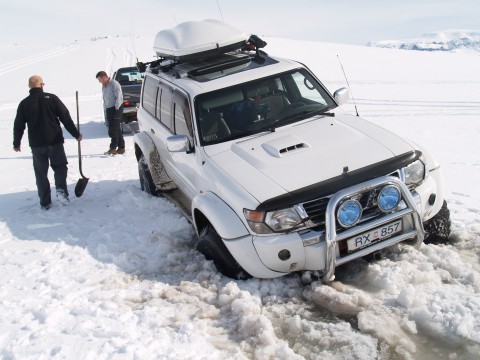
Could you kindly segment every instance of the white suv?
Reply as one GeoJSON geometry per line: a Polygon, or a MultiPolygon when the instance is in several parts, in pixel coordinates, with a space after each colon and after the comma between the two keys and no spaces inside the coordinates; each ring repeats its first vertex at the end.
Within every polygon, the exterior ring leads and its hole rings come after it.
{"type": "Polygon", "coordinates": [[[154,195],[163,195],[175,202],[193,224],[199,236],[197,248],[225,275],[238,279],[250,277],[271,278],[299,271],[315,271],[327,281],[333,280],[336,266],[400,243],[418,247],[425,240],[446,241],[450,232],[449,212],[444,199],[441,171],[438,164],[428,153],[386,130],[356,116],[343,113],[340,106],[348,100],[348,91],[343,87],[332,95],[307,67],[295,61],[271,57],[259,49],[266,44],[256,36],[247,37],[219,21],[186,22],[170,30],[161,31],[154,41],[159,59],[147,65],[138,115],[139,131],[134,138],[142,190],[154,195]],[[216,39],[201,38],[215,33],[216,39]]]}

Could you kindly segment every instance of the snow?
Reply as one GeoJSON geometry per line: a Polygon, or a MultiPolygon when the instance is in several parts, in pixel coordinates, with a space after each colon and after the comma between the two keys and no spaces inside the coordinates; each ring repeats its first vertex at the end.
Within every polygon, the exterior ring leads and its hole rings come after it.
{"type": "Polygon", "coordinates": [[[425,34],[417,38],[401,40],[386,40],[368,43],[369,46],[387,48],[393,48],[410,50],[431,51],[443,51],[462,52],[469,51],[473,53],[477,53],[480,52],[480,31],[476,30],[461,30],[453,29],[451,30],[439,31],[425,34]]]}
{"type": "MultiPolygon", "coordinates": [[[[346,85],[338,60],[342,60],[360,116],[427,147],[444,168],[447,200],[452,214],[453,232],[448,245],[424,245],[418,250],[402,245],[385,251],[383,258],[374,262],[356,261],[337,269],[335,282],[326,285],[314,280],[306,286],[298,274],[270,280],[233,281],[220,275],[209,261],[195,250],[195,232],[177,208],[165,199],[151,197],[140,190],[131,134],[126,134],[127,154],[110,158],[102,154],[110,143],[102,119],[101,89],[95,78],[96,71],[132,64],[136,56],[145,61],[153,59],[152,38],[127,38],[117,37],[65,44],[1,45],[0,58],[0,154],[2,174],[0,194],[0,359],[402,359],[478,359],[480,355],[480,192],[479,188],[480,82],[480,56],[470,53],[418,52],[267,38],[269,53],[306,62],[331,91],[346,85]],[[72,194],[79,176],[76,141],[66,134],[65,146],[69,162],[70,207],[57,204],[45,212],[39,206],[28,143],[24,137],[21,154],[12,151],[12,129],[17,103],[28,94],[27,79],[32,74],[43,75],[47,90],[59,95],[75,118],[75,90],[79,90],[84,174],[91,179],[81,199],[72,194]]],[[[345,109],[354,113],[352,100],[345,109]]]]}

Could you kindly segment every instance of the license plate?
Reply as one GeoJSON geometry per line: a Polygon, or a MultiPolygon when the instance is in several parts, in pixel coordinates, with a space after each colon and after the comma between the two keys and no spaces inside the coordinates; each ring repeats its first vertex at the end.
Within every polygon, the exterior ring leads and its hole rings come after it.
{"type": "Polygon", "coordinates": [[[347,241],[347,247],[349,252],[363,248],[373,244],[391,236],[394,234],[402,231],[402,220],[397,220],[397,221],[358,235],[348,240],[347,241]]]}

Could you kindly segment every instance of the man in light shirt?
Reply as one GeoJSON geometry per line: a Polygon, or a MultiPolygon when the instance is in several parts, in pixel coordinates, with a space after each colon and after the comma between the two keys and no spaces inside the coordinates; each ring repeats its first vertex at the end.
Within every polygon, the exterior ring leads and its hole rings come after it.
{"type": "Polygon", "coordinates": [[[111,139],[110,148],[105,154],[110,155],[125,154],[125,143],[121,129],[120,124],[123,112],[123,95],[121,85],[115,80],[110,78],[105,71],[101,71],[96,74],[97,79],[102,85],[102,90],[104,105],[106,120],[108,124],[108,134],[111,139]]]}

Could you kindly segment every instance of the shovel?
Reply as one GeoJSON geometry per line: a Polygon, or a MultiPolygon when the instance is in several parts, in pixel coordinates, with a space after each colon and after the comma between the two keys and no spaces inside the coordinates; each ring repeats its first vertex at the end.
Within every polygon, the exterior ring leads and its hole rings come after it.
{"type": "MultiPolygon", "coordinates": [[[[78,181],[75,187],[75,194],[77,197],[81,197],[88,183],[89,179],[83,175],[82,168],[82,167],[81,144],[80,146],[81,141],[78,141],[78,147],[79,167],[80,175],[83,177],[78,180],[78,181]]],[[[77,122],[77,128],[80,133],[79,113],[79,110],[78,91],[76,91],[76,100],[77,122]]]]}

